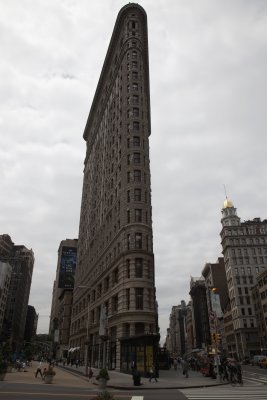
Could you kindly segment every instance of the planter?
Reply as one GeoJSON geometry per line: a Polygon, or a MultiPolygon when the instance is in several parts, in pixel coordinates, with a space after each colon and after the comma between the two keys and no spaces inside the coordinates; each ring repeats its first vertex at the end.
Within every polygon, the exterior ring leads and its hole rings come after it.
{"type": "Polygon", "coordinates": [[[45,375],[44,378],[43,377],[45,383],[47,384],[51,384],[53,380],[53,375],[45,375]]]}
{"type": "Polygon", "coordinates": [[[4,372],[0,372],[0,381],[3,381],[5,377],[6,373],[6,371],[4,372]]]}
{"type": "Polygon", "coordinates": [[[99,386],[100,390],[104,391],[106,389],[107,385],[107,380],[103,378],[99,378],[98,380],[99,382],[99,386]]]}

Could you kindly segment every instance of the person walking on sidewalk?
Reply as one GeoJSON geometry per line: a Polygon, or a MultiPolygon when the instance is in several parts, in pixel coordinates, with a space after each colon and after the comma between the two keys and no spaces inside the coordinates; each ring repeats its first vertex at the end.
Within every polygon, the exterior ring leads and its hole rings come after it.
{"type": "Polygon", "coordinates": [[[150,373],[149,382],[151,382],[151,378],[152,379],[154,378],[156,383],[157,382],[158,382],[156,374],[156,370],[154,365],[152,365],[150,369],[150,373]]]}
{"type": "Polygon", "coordinates": [[[42,362],[39,362],[39,364],[36,371],[35,376],[36,379],[39,373],[41,376],[41,378],[43,378],[42,371],[41,367],[42,369],[42,362]]]}
{"type": "Polygon", "coordinates": [[[189,364],[187,360],[187,359],[183,360],[182,363],[183,374],[187,379],[189,376],[188,372],[189,370],[189,364]]]}

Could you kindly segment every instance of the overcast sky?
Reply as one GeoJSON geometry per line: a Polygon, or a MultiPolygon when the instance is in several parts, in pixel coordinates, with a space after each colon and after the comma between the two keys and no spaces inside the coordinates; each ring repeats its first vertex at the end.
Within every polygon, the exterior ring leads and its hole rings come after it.
{"type": "MultiPolygon", "coordinates": [[[[189,299],[190,276],[200,276],[206,262],[215,262],[221,254],[220,229],[221,208],[225,197],[223,184],[242,221],[256,217],[267,218],[267,188],[266,184],[267,114],[267,2],[259,0],[144,0],[139,3],[145,8],[148,16],[152,132],[150,139],[154,245],[157,293],[161,334],[164,341],[172,306],[189,299]]],[[[9,234],[15,244],[23,244],[34,251],[35,263],[29,304],[33,305],[39,314],[38,334],[48,332],[53,285],[57,262],[57,251],[61,240],[78,237],[84,159],[86,147],[82,135],[118,12],[125,2],[120,0],[102,0],[97,2],[88,0],[0,0],[0,132],[1,136],[0,157],[0,234],[9,234]]]]}

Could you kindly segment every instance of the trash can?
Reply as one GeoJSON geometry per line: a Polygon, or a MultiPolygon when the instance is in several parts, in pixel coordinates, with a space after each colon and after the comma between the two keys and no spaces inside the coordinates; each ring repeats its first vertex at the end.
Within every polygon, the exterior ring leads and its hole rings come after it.
{"type": "Polygon", "coordinates": [[[134,370],[133,373],[133,384],[136,386],[140,386],[141,384],[141,375],[139,371],[138,370],[134,370]]]}

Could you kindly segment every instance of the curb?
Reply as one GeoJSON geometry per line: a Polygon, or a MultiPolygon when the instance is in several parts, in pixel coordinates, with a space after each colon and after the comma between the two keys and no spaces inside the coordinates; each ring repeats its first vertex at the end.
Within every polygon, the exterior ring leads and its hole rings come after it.
{"type": "MultiPolygon", "coordinates": [[[[224,383],[204,384],[200,384],[189,386],[167,386],[169,387],[163,386],[165,387],[159,386],[149,387],[145,387],[141,384],[140,386],[128,386],[128,387],[117,385],[109,385],[108,384],[107,389],[109,388],[128,391],[134,390],[138,391],[139,390],[168,390],[181,389],[200,388],[204,388],[217,386],[221,386],[229,384],[229,382],[224,383]]],[[[68,372],[83,377],[84,380],[88,380],[88,379],[81,371],[68,368],[60,365],[59,367],[68,372]]],[[[94,382],[92,382],[93,385],[98,386],[98,384],[94,382]]]]}

